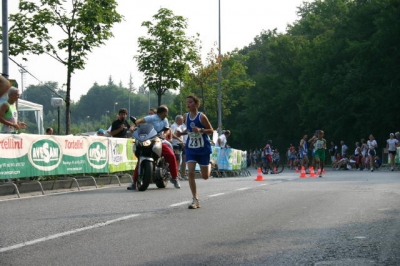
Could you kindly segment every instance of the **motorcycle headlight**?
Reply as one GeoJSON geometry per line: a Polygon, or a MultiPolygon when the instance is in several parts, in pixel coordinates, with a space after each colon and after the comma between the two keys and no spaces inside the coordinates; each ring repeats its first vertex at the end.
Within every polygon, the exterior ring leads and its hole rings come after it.
{"type": "Polygon", "coordinates": [[[143,142],[142,145],[145,146],[150,146],[151,144],[151,140],[147,140],[143,142]]]}

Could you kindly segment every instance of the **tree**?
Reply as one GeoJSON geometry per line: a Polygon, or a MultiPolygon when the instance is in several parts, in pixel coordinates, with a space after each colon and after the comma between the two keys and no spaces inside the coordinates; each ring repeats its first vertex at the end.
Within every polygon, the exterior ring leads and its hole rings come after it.
{"type": "Polygon", "coordinates": [[[102,45],[107,40],[113,36],[111,30],[114,23],[121,22],[122,17],[116,10],[117,2],[114,0],[72,0],[67,2],[66,0],[41,0],[39,5],[27,0],[20,0],[19,7],[19,13],[10,15],[9,20],[14,23],[9,32],[10,48],[10,55],[22,55],[31,53],[36,55],[47,54],[67,67],[67,90],[65,99],[66,105],[66,134],[70,134],[70,103],[71,77],[75,70],[80,70],[84,69],[88,53],[95,47],[102,45]],[[65,36],[57,40],[53,36],[65,36]]]}
{"type": "Polygon", "coordinates": [[[187,37],[184,30],[187,28],[187,20],[181,16],[175,16],[172,11],[162,7],[154,17],[155,25],[150,21],[146,21],[142,23],[148,30],[149,37],[140,37],[138,41],[139,45],[139,55],[134,56],[138,63],[139,71],[143,72],[145,77],[144,82],[149,89],[155,91],[158,97],[158,105],[161,105],[161,97],[167,90],[171,89],[176,90],[179,86],[180,82],[189,68],[191,63],[194,63],[198,57],[197,39],[194,37],[187,37]]]}
{"type": "Polygon", "coordinates": [[[250,80],[246,72],[246,68],[245,63],[248,58],[247,56],[239,54],[237,50],[220,56],[215,54],[212,49],[207,58],[206,65],[199,63],[186,77],[182,86],[180,96],[176,97],[184,104],[186,95],[193,93],[199,96],[202,100],[203,111],[207,110],[207,114],[212,124],[217,124],[218,104],[216,95],[218,94],[218,71],[221,66],[222,73],[222,79],[221,83],[222,97],[222,118],[228,120],[230,115],[232,114],[231,110],[237,107],[243,100],[243,95],[246,95],[248,90],[254,86],[254,82],[250,80]]]}

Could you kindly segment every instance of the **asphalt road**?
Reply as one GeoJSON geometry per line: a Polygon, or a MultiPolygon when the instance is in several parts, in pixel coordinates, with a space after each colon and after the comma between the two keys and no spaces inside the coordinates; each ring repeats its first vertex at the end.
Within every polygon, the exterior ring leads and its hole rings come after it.
{"type": "Polygon", "coordinates": [[[226,178],[213,178],[207,181],[196,179],[202,208],[190,211],[187,207],[192,200],[187,181],[181,181],[182,189],[176,190],[170,183],[166,189],[157,189],[153,184],[147,192],[127,191],[125,187],[116,187],[12,200],[0,200],[0,265],[219,265],[400,265],[400,172],[389,172],[327,171],[323,178],[299,179],[299,173],[288,171],[275,175],[263,175],[266,181],[254,181],[258,173],[252,169],[252,177],[226,178]]]}

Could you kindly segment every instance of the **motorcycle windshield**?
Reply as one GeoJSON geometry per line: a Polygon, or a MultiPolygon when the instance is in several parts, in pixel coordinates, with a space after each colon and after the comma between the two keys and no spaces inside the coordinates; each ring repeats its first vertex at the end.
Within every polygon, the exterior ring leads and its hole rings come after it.
{"type": "Polygon", "coordinates": [[[133,134],[134,138],[139,139],[137,140],[144,141],[150,139],[156,136],[157,134],[157,133],[152,124],[142,124],[138,126],[137,130],[135,130],[133,134]]]}

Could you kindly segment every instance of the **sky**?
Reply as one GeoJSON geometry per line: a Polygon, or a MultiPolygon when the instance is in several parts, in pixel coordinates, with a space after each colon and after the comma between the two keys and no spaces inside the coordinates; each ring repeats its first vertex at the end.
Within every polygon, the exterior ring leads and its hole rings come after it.
{"type": "MultiPolygon", "coordinates": [[[[120,82],[127,88],[131,75],[135,89],[143,84],[143,76],[138,70],[134,56],[138,54],[138,38],[147,35],[146,28],[140,25],[145,21],[151,21],[160,8],[166,8],[172,10],[174,14],[185,17],[188,23],[187,36],[193,36],[199,32],[202,48],[201,52],[204,59],[210,49],[218,47],[219,30],[218,21],[218,2],[221,2],[221,50],[222,54],[247,46],[264,30],[271,30],[276,28],[281,33],[285,32],[287,24],[291,24],[298,19],[296,14],[297,8],[307,0],[186,0],[149,0],[145,1],[127,0],[117,0],[118,4],[117,11],[124,16],[124,21],[114,26],[113,30],[114,37],[106,41],[104,45],[94,49],[88,56],[87,63],[84,70],[78,70],[72,75],[71,98],[75,102],[90,89],[96,81],[100,85],[107,85],[110,77],[118,86],[120,82]]],[[[21,75],[20,68],[9,60],[9,77],[18,81],[20,90],[22,82],[24,88],[30,85],[36,85],[40,82],[58,82],[60,88],[66,89],[65,83],[67,74],[66,67],[48,55],[33,55],[28,57],[28,61],[23,61],[17,57],[13,59],[24,67],[40,81],[27,74],[21,75]]],[[[18,13],[18,0],[8,0],[8,14],[18,13]]]]}

